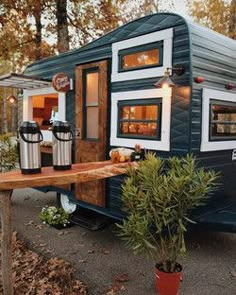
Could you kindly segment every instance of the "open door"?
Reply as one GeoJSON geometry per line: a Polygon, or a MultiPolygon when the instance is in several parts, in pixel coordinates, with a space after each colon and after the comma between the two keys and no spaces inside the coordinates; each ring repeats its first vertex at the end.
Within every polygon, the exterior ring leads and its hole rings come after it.
{"type": "MultiPolygon", "coordinates": [[[[99,161],[103,161],[106,159],[107,139],[107,95],[108,97],[107,88],[107,60],[99,62],[81,65],[76,68],[76,105],[75,109],[76,119],[76,163],[99,161]]],[[[105,206],[105,180],[94,181],[76,185],[76,198],[88,203],[103,207],[105,206]]]]}

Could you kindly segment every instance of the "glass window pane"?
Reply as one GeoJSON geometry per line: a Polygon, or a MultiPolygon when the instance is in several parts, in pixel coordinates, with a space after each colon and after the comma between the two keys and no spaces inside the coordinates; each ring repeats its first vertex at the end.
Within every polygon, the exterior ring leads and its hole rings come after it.
{"type": "Polygon", "coordinates": [[[86,78],[86,105],[97,104],[98,104],[98,72],[94,72],[92,73],[87,73],[86,78]]]}
{"type": "Polygon", "coordinates": [[[123,69],[127,69],[132,68],[141,67],[153,65],[158,65],[160,62],[160,58],[159,49],[155,48],[150,50],[142,51],[131,54],[129,54],[122,56],[122,65],[121,65],[123,69]]]}
{"type": "Polygon", "coordinates": [[[211,135],[212,139],[214,137],[220,138],[227,137],[235,137],[236,135],[236,124],[222,124],[214,123],[216,124],[211,124],[211,135]]]}
{"type": "Polygon", "coordinates": [[[120,136],[124,135],[126,137],[134,137],[141,138],[139,137],[152,138],[160,138],[160,121],[161,123],[160,113],[161,103],[156,99],[149,99],[145,100],[128,101],[119,103],[119,134],[120,136]]]}
{"type": "Polygon", "coordinates": [[[98,120],[99,108],[97,107],[87,107],[86,116],[86,136],[87,138],[98,139],[99,137],[99,124],[98,120]]]}
{"type": "Polygon", "coordinates": [[[225,139],[236,136],[236,105],[221,105],[213,104],[215,105],[211,105],[211,123],[210,127],[211,135],[211,139],[225,139]]]}
{"type": "Polygon", "coordinates": [[[232,106],[218,105],[212,105],[212,117],[211,119],[215,121],[215,120],[220,122],[224,121],[225,122],[236,122],[236,106],[232,106]]]}
{"type": "Polygon", "coordinates": [[[138,120],[157,120],[158,116],[158,106],[156,105],[141,105],[139,106],[125,106],[121,107],[121,119],[138,120]]]}
{"type": "Polygon", "coordinates": [[[157,123],[146,123],[126,122],[122,122],[120,125],[120,133],[126,135],[133,135],[131,136],[137,135],[137,137],[143,136],[154,137],[158,136],[157,131],[157,123]]]}

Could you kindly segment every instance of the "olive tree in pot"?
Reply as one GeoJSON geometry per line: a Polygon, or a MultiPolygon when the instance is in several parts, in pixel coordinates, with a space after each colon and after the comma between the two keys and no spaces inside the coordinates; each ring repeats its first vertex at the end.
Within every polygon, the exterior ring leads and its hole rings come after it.
{"type": "Polygon", "coordinates": [[[145,252],[155,258],[156,262],[156,285],[157,293],[161,295],[177,295],[181,276],[182,267],[177,262],[178,257],[182,254],[186,252],[184,235],[187,229],[187,224],[191,221],[189,216],[192,210],[197,207],[204,204],[211,194],[217,187],[217,182],[218,174],[213,171],[205,171],[203,168],[197,169],[195,158],[190,155],[182,158],[173,157],[164,161],[150,153],[146,155],[146,159],[140,162],[137,167],[131,166],[128,170],[128,175],[122,187],[122,200],[125,208],[128,214],[127,218],[120,224],[118,224],[118,235],[126,242],[126,246],[134,251],[135,254],[145,252]]]}

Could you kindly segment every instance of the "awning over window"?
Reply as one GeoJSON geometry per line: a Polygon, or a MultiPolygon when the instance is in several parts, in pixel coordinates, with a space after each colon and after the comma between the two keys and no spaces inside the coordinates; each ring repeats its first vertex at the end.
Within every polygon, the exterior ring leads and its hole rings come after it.
{"type": "Polygon", "coordinates": [[[51,81],[49,80],[43,79],[36,77],[32,76],[28,76],[14,73],[10,73],[5,75],[0,76],[0,87],[18,88],[21,89],[35,89],[39,88],[50,87],[51,85],[51,81]]]}

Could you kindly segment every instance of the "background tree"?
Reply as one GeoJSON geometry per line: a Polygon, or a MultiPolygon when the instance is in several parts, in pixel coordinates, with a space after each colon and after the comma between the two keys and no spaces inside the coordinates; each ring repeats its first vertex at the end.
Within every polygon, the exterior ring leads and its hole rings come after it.
{"type": "Polygon", "coordinates": [[[230,10],[229,27],[229,37],[230,37],[235,40],[236,40],[236,0],[232,0],[230,6],[230,10]]]}
{"type": "Polygon", "coordinates": [[[83,45],[104,34],[112,30],[123,22],[120,22],[123,11],[121,8],[123,3],[128,1],[126,0],[119,0],[115,1],[109,0],[100,0],[96,2],[92,0],[71,0],[68,9],[68,18],[70,37],[71,46],[74,47],[83,45]]]}
{"type": "Polygon", "coordinates": [[[6,0],[2,0],[1,9],[2,27],[0,33],[1,43],[0,54],[0,58],[11,62],[13,71],[21,69],[26,64],[33,60],[48,56],[54,54],[54,50],[48,43],[46,40],[42,40],[42,26],[41,19],[44,2],[41,0],[18,0],[14,1],[6,0]]]}
{"type": "Polygon", "coordinates": [[[69,50],[69,33],[68,29],[67,12],[67,0],[56,0],[56,8],[57,28],[57,46],[58,52],[64,52],[69,50]]]}
{"type": "MultiPolygon", "coordinates": [[[[14,89],[0,87],[0,130],[0,134],[6,133],[10,130],[11,122],[11,110],[10,106],[7,102],[6,98],[10,95],[13,94],[15,95],[14,89]]],[[[2,75],[4,73],[9,71],[11,67],[11,65],[8,61],[0,59],[1,68],[0,69],[0,75],[2,75]]]]}
{"type": "Polygon", "coordinates": [[[229,1],[225,0],[195,0],[192,4],[190,10],[191,14],[194,18],[194,20],[220,33],[230,37],[236,40],[236,1],[234,0],[229,1]]]}

